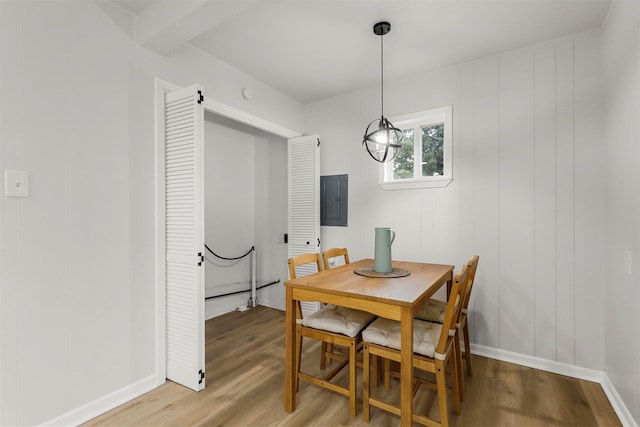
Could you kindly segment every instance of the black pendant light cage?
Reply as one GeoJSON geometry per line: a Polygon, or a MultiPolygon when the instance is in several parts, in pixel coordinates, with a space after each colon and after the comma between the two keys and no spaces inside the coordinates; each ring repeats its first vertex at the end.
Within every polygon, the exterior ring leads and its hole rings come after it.
{"type": "Polygon", "coordinates": [[[374,25],[373,30],[374,34],[381,36],[381,117],[369,123],[365,131],[362,144],[373,159],[381,163],[391,161],[394,159],[402,145],[403,136],[403,132],[399,129],[392,125],[390,121],[384,117],[384,77],[383,36],[389,32],[391,27],[388,22],[379,22],[374,25]]]}

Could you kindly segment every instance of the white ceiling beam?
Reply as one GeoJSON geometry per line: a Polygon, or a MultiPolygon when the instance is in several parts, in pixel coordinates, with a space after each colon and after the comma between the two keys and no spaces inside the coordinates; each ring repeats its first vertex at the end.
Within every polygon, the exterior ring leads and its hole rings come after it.
{"type": "Polygon", "coordinates": [[[136,42],[141,46],[162,55],[168,54],[196,36],[210,29],[252,6],[257,1],[223,1],[201,0],[184,0],[180,1],[155,1],[138,16],[136,31],[136,42]]]}

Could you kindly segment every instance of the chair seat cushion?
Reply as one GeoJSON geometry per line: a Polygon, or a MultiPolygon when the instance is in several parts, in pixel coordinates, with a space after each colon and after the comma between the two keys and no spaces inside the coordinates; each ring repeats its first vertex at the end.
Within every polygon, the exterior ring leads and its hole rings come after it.
{"type": "Polygon", "coordinates": [[[362,330],[374,320],[376,316],[368,312],[342,307],[331,304],[325,306],[318,311],[302,319],[303,326],[326,331],[342,334],[350,337],[354,337],[359,334],[362,330]]]}
{"type": "Polygon", "coordinates": [[[447,303],[443,301],[435,299],[430,299],[420,307],[419,311],[415,314],[415,318],[418,319],[427,321],[440,323],[444,323],[445,313],[446,313],[447,303]]]}
{"type": "MultiPolygon", "coordinates": [[[[398,350],[401,350],[401,326],[400,322],[383,318],[378,318],[362,332],[363,341],[398,350]]],[[[413,332],[413,348],[414,352],[432,358],[434,357],[435,351],[442,329],[442,324],[423,321],[418,319],[414,319],[413,332]]]]}

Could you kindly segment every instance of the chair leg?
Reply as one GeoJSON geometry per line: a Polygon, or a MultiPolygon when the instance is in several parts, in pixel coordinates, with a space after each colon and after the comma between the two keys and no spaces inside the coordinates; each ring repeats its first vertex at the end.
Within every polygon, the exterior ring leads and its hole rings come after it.
{"type": "MultiPolygon", "coordinates": [[[[448,420],[447,397],[447,391],[445,369],[444,362],[440,360],[436,360],[436,367],[435,371],[436,375],[436,384],[439,404],[441,423],[441,427],[448,427],[448,420]]],[[[452,372],[453,375],[453,369],[452,372]]]]}
{"type": "MultiPolygon", "coordinates": [[[[370,406],[369,402],[370,390],[370,356],[368,344],[364,344],[363,349],[363,421],[368,423],[370,420],[370,406]]],[[[379,356],[372,356],[377,359],[379,356]]],[[[375,374],[377,377],[377,372],[375,374]]]]}
{"type": "Polygon", "coordinates": [[[355,342],[351,342],[350,347],[350,358],[349,362],[350,378],[349,382],[350,402],[350,414],[352,417],[356,415],[357,403],[357,347],[355,342]]]}
{"type": "Polygon", "coordinates": [[[295,362],[296,366],[296,377],[295,379],[296,381],[295,390],[297,394],[299,387],[299,378],[301,359],[302,340],[302,336],[300,330],[297,330],[296,337],[296,358],[295,362]]]}
{"type": "Polygon", "coordinates": [[[320,359],[320,368],[321,370],[325,370],[326,364],[326,358],[328,343],[324,341],[323,340],[321,344],[320,359]]]}
{"type": "Polygon", "coordinates": [[[321,353],[320,368],[321,370],[325,370],[327,363],[331,366],[332,360],[331,358],[327,356],[327,354],[332,352],[333,350],[333,344],[328,342],[323,341],[321,345],[321,353]]]}
{"type": "Polygon", "coordinates": [[[384,358],[384,385],[385,391],[390,391],[390,373],[391,365],[390,367],[391,361],[388,359],[384,358]]]}
{"type": "Polygon", "coordinates": [[[463,333],[465,348],[465,354],[466,364],[467,376],[472,377],[471,356],[470,347],[469,332],[467,324],[465,324],[463,328],[463,333]]]}
{"type": "Polygon", "coordinates": [[[453,409],[455,414],[460,415],[461,413],[461,408],[462,392],[460,384],[460,378],[459,374],[460,370],[458,366],[459,365],[458,360],[454,353],[450,355],[449,360],[449,367],[451,376],[452,390],[453,409]]]}
{"type": "Polygon", "coordinates": [[[454,349],[452,357],[455,358],[456,370],[456,374],[458,381],[459,398],[462,402],[464,399],[464,380],[462,363],[461,342],[460,330],[458,327],[456,330],[456,335],[454,338],[454,349]]]}
{"type": "MultiPolygon", "coordinates": [[[[379,372],[379,357],[374,355],[372,359],[370,361],[371,366],[371,370],[373,373],[373,377],[371,378],[371,382],[374,388],[378,388],[379,372]]],[[[363,370],[364,368],[364,361],[363,363],[363,370]]]]}

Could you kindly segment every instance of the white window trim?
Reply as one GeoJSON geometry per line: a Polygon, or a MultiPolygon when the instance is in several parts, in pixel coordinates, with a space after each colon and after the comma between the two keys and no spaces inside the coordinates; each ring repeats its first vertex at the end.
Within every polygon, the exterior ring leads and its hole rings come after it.
{"type": "Polygon", "coordinates": [[[423,126],[438,123],[445,123],[444,130],[443,156],[444,158],[444,172],[442,176],[422,177],[391,181],[386,181],[384,177],[392,175],[392,161],[380,164],[379,169],[379,186],[385,190],[446,187],[453,180],[452,165],[452,105],[417,112],[395,117],[390,119],[394,126],[402,130],[415,126],[423,126]]]}

